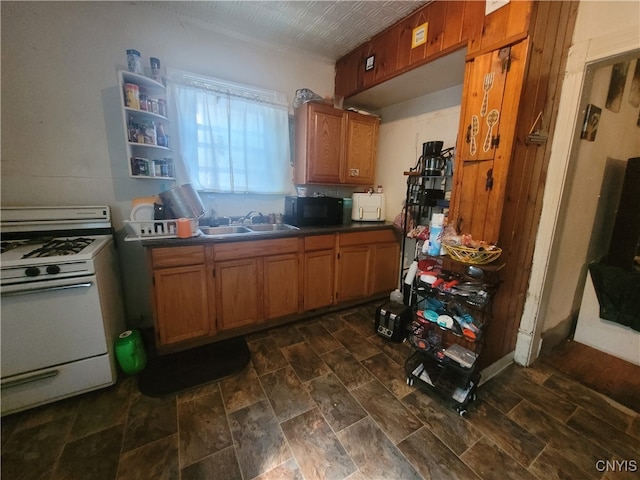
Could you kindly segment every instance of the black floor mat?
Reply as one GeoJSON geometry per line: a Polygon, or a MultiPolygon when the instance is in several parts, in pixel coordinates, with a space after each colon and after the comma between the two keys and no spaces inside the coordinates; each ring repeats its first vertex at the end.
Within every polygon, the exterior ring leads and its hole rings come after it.
{"type": "Polygon", "coordinates": [[[250,352],[243,336],[226,340],[167,355],[150,358],[145,369],[138,375],[138,388],[145,396],[158,397],[174,393],[224,378],[241,371],[246,367],[250,360],[250,352]]]}

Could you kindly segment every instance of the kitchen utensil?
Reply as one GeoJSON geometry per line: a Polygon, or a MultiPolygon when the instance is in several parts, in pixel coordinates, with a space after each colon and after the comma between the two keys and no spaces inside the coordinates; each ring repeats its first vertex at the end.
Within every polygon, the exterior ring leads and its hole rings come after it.
{"type": "Polygon", "coordinates": [[[476,136],[479,131],[479,120],[477,115],[472,115],[471,129],[470,136],[470,154],[475,156],[477,149],[476,136]]]}
{"type": "Polygon", "coordinates": [[[489,92],[493,85],[495,76],[494,72],[491,72],[484,75],[483,90],[484,94],[480,112],[481,117],[485,116],[487,112],[489,92]]]}
{"type": "Polygon", "coordinates": [[[172,218],[199,218],[205,214],[205,208],[199,196],[191,184],[185,184],[160,193],[159,196],[167,210],[172,216],[172,218]]]}
{"type": "Polygon", "coordinates": [[[489,128],[486,135],[483,147],[483,152],[488,152],[491,146],[492,134],[493,127],[498,123],[499,117],[499,113],[497,109],[493,109],[488,113],[486,118],[486,122],[489,128]]]}

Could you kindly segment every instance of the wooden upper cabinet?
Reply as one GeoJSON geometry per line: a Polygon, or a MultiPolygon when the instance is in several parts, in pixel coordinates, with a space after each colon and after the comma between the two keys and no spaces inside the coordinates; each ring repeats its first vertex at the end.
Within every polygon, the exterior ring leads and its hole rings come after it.
{"type": "Polygon", "coordinates": [[[527,36],[533,7],[533,2],[529,1],[510,1],[508,4],[491,13],[490,15],[484,16],[482,33],[479,49],[481,51],[491,50],[521,40],[527,36]]]}
{"type": "Polygon", "coordinates": [[[294,175],[296,184],[327,184],[372,185],[374,181],[379,125],[379,118],[334,108],[320,103],[309,102],[296,109],[295,116],[295,160],[294,175]]]}
{"type": "Polygon", "coordinates": [[[462,232],[471,234],[474,238],[494,242],[498,242],[508,172],[510,167],[524,74],[527,62],[529,41],[525,40],[514,45],[481,55],[467,62],[460,125],[457,146],[458,157],[454,171],[453,194],[449,218],[455,222],[462,232]]]}
{"type": "Polygon", "coordinates": [[[375,168],[377,153],[377,148],[379,121],[377,117],[364,115],[349,111],[345,112],[347,119],[346,123],[345,142],[345,159],[346,163],[344,183],[362,185],[370,185],[374,183],[375,177],[375,168]]]}
{"type": "Polygon", "coordinates": [[[309,102],[296,109],[295,116],[295,180],[297,184],[315,183],[336,184],[341,183],[341,174],[343,161],[344,139],[343,135],[345,119],[343,111],[323,104],[309,102]]]}
{"type": "Polygon", "coordinates": [[[465,75],[465,92],[464,113],[462,117],[460,132],[464,132],[464,143],[458,155],[462,160],[486,160],[493,159],[495,149],[493,144],[499,140],[502,106],[506,79],[510,68],[508,64],[511,60],[510,52],[508,48],[504,50],[497,50],[475,58],[466,64],[465,75]]]}

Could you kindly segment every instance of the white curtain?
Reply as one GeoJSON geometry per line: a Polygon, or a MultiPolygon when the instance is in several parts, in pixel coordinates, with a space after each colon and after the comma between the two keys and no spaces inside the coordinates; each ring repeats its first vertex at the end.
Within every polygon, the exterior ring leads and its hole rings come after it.
{"type": "Polygon", "coordinates": [[[177,71],[170,71],[168,76],[169,100],[176,119],[174,130],[178,136],[178,152],[176,168],[177,181],[181,183],[192,183],[198,190],[231,193],[286,194],[290,189],[289,119],[286,98],[283,94],[261,90],[177,71]]]}

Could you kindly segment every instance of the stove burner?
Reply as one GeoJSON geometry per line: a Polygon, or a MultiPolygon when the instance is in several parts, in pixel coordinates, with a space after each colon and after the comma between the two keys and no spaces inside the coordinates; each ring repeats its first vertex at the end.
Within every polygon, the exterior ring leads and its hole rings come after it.
{"type": "Polygon", "coordinates": [[[42,246],[22,256],[22,258],[41,257],[45,257],[77,254],[90,244],[95,239],[87,238],[74,238],[70,239],[54,239],[49,241],[42,246]]]}
{"type": "Polygon", "coordinates": [[[36,237],[31,239],[18,240],[14,240],[4,241],[0,242],[0,253],[4,253],[19,247],[27,245],[37,245],[45,243],[51,241],[53,237],[36,237]]]}

